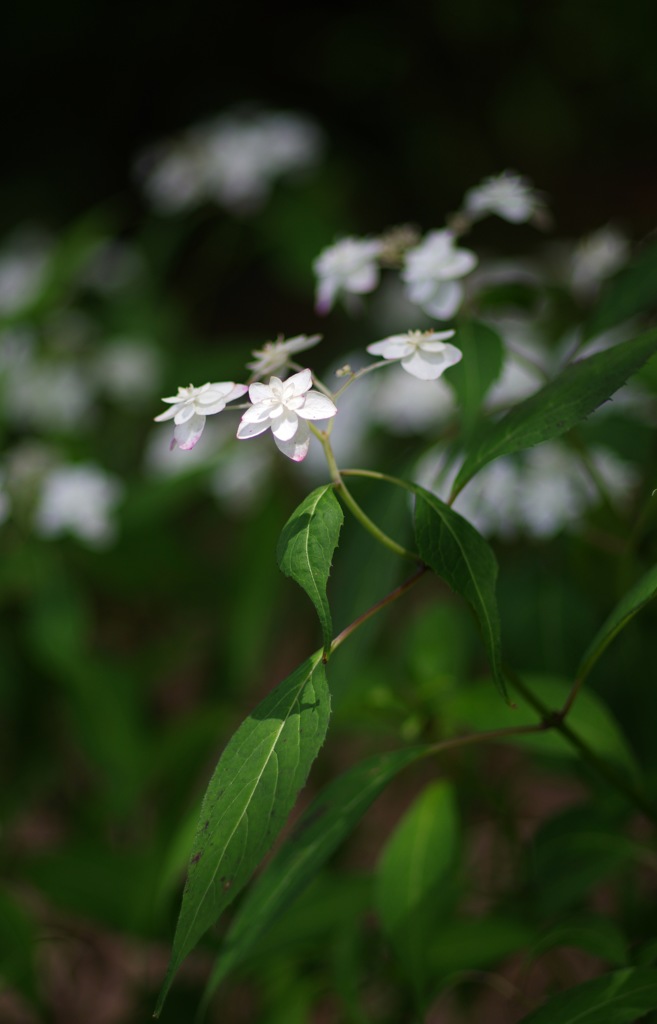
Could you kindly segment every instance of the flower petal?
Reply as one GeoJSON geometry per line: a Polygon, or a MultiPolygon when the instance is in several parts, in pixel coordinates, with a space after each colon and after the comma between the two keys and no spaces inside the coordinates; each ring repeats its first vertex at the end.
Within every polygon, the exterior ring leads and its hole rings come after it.
{"type": "Polygon", "coordinates": [[[307,420],[319,420],[329,418],[335,415],[338,410],[334,403],[326,396],[315,390],[311,390],[306,395],[303,407],[297,410],[298,415],[307,420]]]}
{"type": "Polygon", "coordinates": [[[250,385],[248,389],[250,401],[255,404],[268,400],[273,397],[272,392],[270,387],[260,382],[255,382],[250,385]]]}
{"type": "Polygon", "coordinates": [[[402,360],[401,365],[407,372],[421,380],[437,380],[448,367],[460,361],[462,354],[455,346],[445,344],[441,352],[427,352],[420,350],[414,352],[408,357],[402,360]]]}
{"type": "Polygon", "coordinates": [[[297,415],[292,411],[286,409],[282,415],[271,421],[271,429],[275,437],[283,441],[291,440],[297,432],[299,421],[297,415]]]}
{"type": "Polygon", "coordinates": [[[288,378],[284,383],[285,390],[286,394],[297,396],[301,395],[308,391],[312,385],[312,374],[310,369],[305,369],[288,378]]]}
{"type": "Polygon", "coordinates": [[[245,420],[246,412],[238,426],[236,437],[239,439],[247,439],[251,437],[259,435],[266,431],[271,426],[269,419],[261,422],[250,422],[245,420]]]}
{"type": "Polygon", "coordinates": [[[187,402],[176,410],[174,417],[174,421],[177,425],[185,423],[193,417],[196,413],[193,402],[187,402]]]}
{"type": "Polygon", "coordinates": [[[153,418],[155,422],[161,422],[172,419],[175,417],[177,410],[174,406],[171,406],[162,413],[153,418]]]}
{"type": "Polygon", "coordinates": [[[295,462],[301,462],[306,456],[309,448],[310,440],[310,430],[307,424],[303,421],[299,421],[298,429],[294,436],[289,441],[284,441],[275,436],[274,439],[277,446],[282,453],[295,462]]]}
{"type": "Polygon", "coordinates": [[[205,416],[195,414],[191,417],[176,425],[174,432],[174,439],[180,448],[185,451],[193,449],[201,436],[205,425],[205,416]]]}
{"type": "Polygon", "coordinates": [[[265,401],[251,406],[244,411],[242,418],[242,422],[251,423],[261,422],[270,419],[272,411],[273,405],[271,401],[265,401]]]}
{"type": "Polygon", "coordinates": [[[408,334],[396,335],[368,345],[366,351],[371,354],[376,355],[380,355],[387,359],[398,359],[408,355],[413,351],[415,347],[409,340],[408,334]]]}
{"type": "Polygon", "coordinates": [[[451,319],[457,311],[461,303],[463,295],[463,289],[458,283],[449,281],[440,284],[431,300],[421,304],[426,312],[437,319],[444,320],[451,319]]]}

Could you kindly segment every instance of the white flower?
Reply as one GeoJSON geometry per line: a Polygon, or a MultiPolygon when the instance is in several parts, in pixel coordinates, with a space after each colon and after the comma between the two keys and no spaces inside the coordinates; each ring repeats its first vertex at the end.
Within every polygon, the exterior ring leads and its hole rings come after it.
{"type": "Polygon", "coordinates": [[[379,280],[379,270],[377,259],[382,250],[382,243],[377,240],[364,240],[351,237],[347,237],[322,251],[313,263],[313,268],[318,280],[317,287],[316,308],[319,313],[327,313],[332,307],[336,299],[341,293],[364,294],[375,290],[379,280]]]}
{"type": "Polygon", "coordinates": [[[192,126],[178,137],[153,148],[138,159],[136,169],[149,199],[160,212],[167,214],[187,209],[207,200],[218,203],[238,214],[247,214],[258,210],[268,198],[276,179],[311,167],[319,161],[323,147],[323,134],[315,122],[295,112],[238,110],[192,126]]]}
{"type": "Polygon", "coordinates": [[[469,250],[456,248],[454,233],[447,229],[430,232],[420,244],[407,252],[404,269],[401,276],[407,287],[407,293],[410,301],[418,305],[430,315],[438,319],[450,319],[457,311],[463,298],[463,287],[454,280],[468,274],[477,265],[477,256],[469,250]]]}
{"type": "Polygon", "coordinates": [[[311,390],[312,378],[310,369],[305,369],[283,381],[273,375],[268,385],[258,382],[251,384],[249,388],[249,398],[253,404],[243,415],[237,431],[237,438],[245,439],[258,435],[271,428],[275,442],[280,451],[295,462],[303,461],[308,451],[311,431],[306,420],[324,420],[337,414],[337,408],[329,398],[317,391],[311,390]]]}
{"type": "Polygon", "coordinates": [[[619,230],[611,225],[607,225],[581,240],[574,250],[571,260],[571,279],[574,290],[585,297],[595,295],[602,281],[617,271],[628,261],[630,254],[629,241],[619,230]]]}
{"type": "Polygon", "coordinates": [[[39,502],[36,510],[35,527],[43,536],[51,537],[70,532],[91,546],[105,546],[113,540],[115,531],[112,515],[124,489],[119,481],[94,464],[84,463],[54,468],[45,478],[39,502]]]}
{"type": "Polygon", "coordinates": [[[272,374],[288,365],[290,356],[315,346],[321,339],[321,335],[313,335],[309,337],[305,335],[301,335],[285,340],[281,338],[275,342],[267,342],[262,349],[254,350],[252,354],[256,357],[254,361],[246,364],[248,369],[253,370],[253,378],[258,378],[268,374],[272,374]]]}
{"type": "Polygon", "coordinates": [[[160,354],[152,345],[138,338],[118,337],[109,341],[98,354],[93,368],[99,387],[113,398],[128,403],[137,403],[150,396],[158,386],[162,371],[160,354]]]}
{"type": "Polygon", "coordinates": [[[401,365],[409,374],[422,380],[437,380],[447,368],[459,362],[463,353],[455,346],[445,343],[446,339],[453,337],[455,332],[450,330],[441,332],[428,332],[412,331],[405,334],[395,335],[369,345],[366,350],[371,354],[383,356],[385,360],[401,360],[401,365]]]}
{"type": "Polygon", "coordinates": [[[196,387],[191,384],[187,387],[179,387],[177,395],[162,399],[171,406],[163,413],[154,418],[157,423],[173,419],[175,424],[174,437],[171,443],[171,449],[177,445],[185,451],[191,450],[199,440],[204,429],[206,417],[222,411],[227,403],[245,395],[248,386],[229,382],[215,382],[196,387]]]}
{"type": "Polygon", "coordinates": [[[499,175],[487,178],[482,183],[466,192],[464,199],[464,210],[472,221],[490,214],[495,214],[511,223],[518,224],[527,222],[538,212],[543,209],[543,203],[539,195],[527,179],[511,171],[506,171],[499,175]]]}

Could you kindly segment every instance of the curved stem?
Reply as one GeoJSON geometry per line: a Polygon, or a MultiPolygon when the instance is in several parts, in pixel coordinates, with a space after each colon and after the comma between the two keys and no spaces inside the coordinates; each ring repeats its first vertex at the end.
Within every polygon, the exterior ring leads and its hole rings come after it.
{"type": "Polygon", "coordinates": [[[396,554],[417,563],[422,562],[417,554],[407,549],[392,539],[374,523],[355,500],[346,486],[334,456],[328,435],[316,428],[311,422],[309,426],[322,445],[324,450],[332,480],[336,490],[345,504],[360,523],[378,542],[396,554]]]}

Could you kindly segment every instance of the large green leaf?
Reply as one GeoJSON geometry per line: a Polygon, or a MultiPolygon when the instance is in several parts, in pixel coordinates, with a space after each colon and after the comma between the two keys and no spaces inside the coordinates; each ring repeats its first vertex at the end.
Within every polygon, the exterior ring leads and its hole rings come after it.
{"type": "Polygon", "coordinates": [[[578,678],[585,678],[595,663],[609,644],[643,606],[653,599],[657,593],[657,566],[654,566],[640,579],[620,601],[611,613],[590,644],[582,658],[578,671],[578,678]]]}
{"type": "Polygon", "coordinates": [[[445,378],[456,393],[459,403],[465,437],[469,436],[471,431],[481,414],[483,400],[489,388],[498,377],[502,369],[504,349],[502,341],[497,333],[485,324],[472,321],[466,321],[458,325],[458,332],[455,341],[463,353],[463,359],[453,367],[445,378]]]}
{"type": "Polygon", "coordinates": [[[624,384],[628,377],[635,373],[657,349],[657,330],[652,330],[636,338],[572,364],[561,374],[538,392],[516,406],[488,430],[466,457],[453,486],[452,499],[481,468],[495,459],[528,448],[565,433],[590,414],[624,384]]]}
{"type": "Polygon", "coordinates": [[[324,739],[328,725],[330,702],[321,652],[317,652],[286,679],[245,720],[229,742],[220,759],[204,797],[173,945],[171,961],[155,1013],[159,1014],[174,975],[182,961],[246,883],[284,824],[324,739]]]}
{"type": "Polygon", "coordinates": [[[314,801],[299,821],[292,835],[277,852],[245,898],[227,936],[224,948],[217,961],[205,994],[206,1002],[229,972],[242,962],[260,936],[300,893],[337,847],[353,830],[367,809],[392,779],[405,767],[425,754],[428,748],[413,748],[375,756],[367,759],[330,783],[314,801]]]}
{"type": "Polygon", "coordinates": [[[632,1024],[636,1019],[657,1007],[657,971],[643,968],[617,970],[604,976],[577,986],[550,999],[543,1007],[523,1018],[520,1024],[632,1024]]]}
{"type": "Polygon", "coordinates": [[[375,882],[375,904],[384,928],[414,984],[421,989],[427,973],[426,949],[436,930],[437,920],[455,894],[453,874],[460,845],[460,828],[453,788],[448,782],[441,780],[427,786],[402,819],[384,849],[378,864],[375,882]]]}
{"type": "Polygon", "coordinates": [[[506,700],[506,687],[502,666],[500,628],[496,594],[497,563],[491,547],[472,525],[434,495],[417,485],[409,485],[417,496],[415,512],[415,527],[418,550],[423,561],[469,603],[479,621],[495,681],[506,700]]]}
{"type": "Polygon", "coordinates": [[[277,561],[282,572],[296,581],[306,592],[316,608],[321,624],[325,651],[329,648],[332,638],[332,623],[326,590],[333,554],[338,543],[339,534],[344,518],[342,510],[333,490],[333,485],[323,485],[310,493],[292,514],[283,528],[277,547],[277,561]]]}

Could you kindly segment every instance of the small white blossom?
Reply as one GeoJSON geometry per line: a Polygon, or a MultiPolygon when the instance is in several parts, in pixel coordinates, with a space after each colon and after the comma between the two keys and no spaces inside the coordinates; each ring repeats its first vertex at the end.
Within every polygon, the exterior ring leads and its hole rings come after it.
{"type": "Polygon", "coordinates": [[[300,335],[286,340],[280,338],[274,342],[267,342],[262,349],[254,350],[252,354],[256,357],[254,361],[246,364],[248,369],[253,370],[253,378],[259,378],[266,375],[270,375],[284,368],[288,365],[291,356],[315,346],[321,339],[321,335],[313,335],[309,337],[305,335],[300,335]]]}
{"type": "Polygon", "coordinates": [[[118,337],[110,340],[99,352],[93,367],[98,386],[114,399],[128,403],[137,403],[148,397],[157,389],[162,373],[162,365],[160,355],[153,345],[138,338],[118,337]]]}
{"type": "Polygon", "coordinates": [[[467,215],[472,221],[490,214],[495,214],[513,224],[529,222],[535,214],[543,210],[544,205],[539,195],[527,179],[511,171],[506,171],[501,174],[487,178],[482,183],[466,192],[464,199],[464,208],[467,215]]]}
{"type": "Polygon", "coordinates": [[[381,356],[387,360],[401,360],[401,366],[408,373],[422,380],[437,380],[447,368],[459,362],[463,353],[453,345],[446,343],[446,339],[453,337],[455,332],[450,330],[441,332],[428,332],[413,331],[398,335],[394,335],[369,345],[366,350],[371,354],[381,356]]]}
{"type": "Polygon", "coordinates": [[[380,241],[346,237],[322,251],[313,263],[313,268],[318,280],[317,284],[316,307],[318,312],[324,314],[330,311],[335,301],[342,293],[353,294],[364,294],[375,290],[379,280],[379,267],[377,261],[383,247],[380,241]]]}
{"type": "Polygon", "coordinates": [[[463,299],[463,288],[455,279],[461,278],[473,270],[477,263],[477,256],[469,250],[456,248],[454,233],[447,229],[430,232],[417,247],[408,251],[401,276],[407,287],[407,293],[410,301],[418,305],[431,316],[443,320],[449,319],[455,315],[463,299]]]}
{"type": "Polygon", "coordinates": [[[310,369],[305,369],[283,381],[273,375],[268,385],[257,381],[249,386],[249,398],[253,404],[243,415],[237,431],[237,439],[246,439],[260,434],[271,428],[275,442],[280,451],[294,461],[302,461],[308,452],[310,437],[310,429],[306,420],[324,420],[337,414],[337,408],[328,397],[312,389],[312,375],[310,369]]]}
{"type": "Polygon", "coordinates": [[[91,546],[102,547],[111,542],[115,534],[115,527],[112,516],[123,492],[122,483],[91,462],[76,465],[60,466],[50,471],[45,478],[35,516],[35,527],[40,534],[46,537],[53,537],[69,532],[91,546]]]}
{"type": "Polygon", "coordinates": [[[196,387],[191,384],[187,387],[179,387],[177,395],[161,399],[171,407],[155,418],[156,423],[173,419],[175,424],[174,437],[171,443],[171,449],[177,445],[185,451],[192,450],[200,438],[204,428],[206,417],[223,411],[227,403],[245,395],[248,386],[229,382],[215,382],[196,387]]]}

